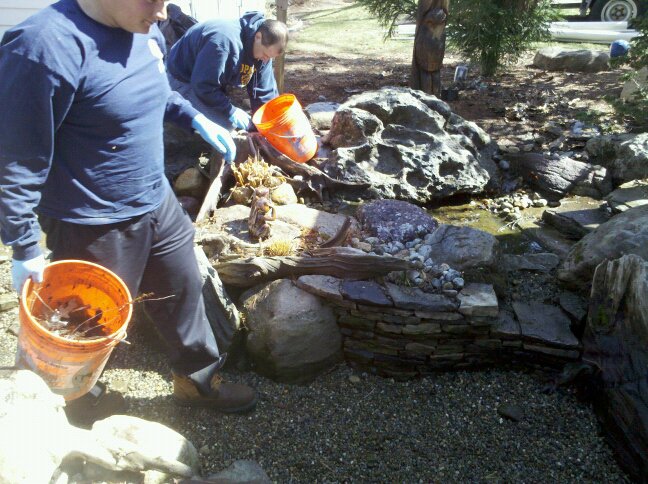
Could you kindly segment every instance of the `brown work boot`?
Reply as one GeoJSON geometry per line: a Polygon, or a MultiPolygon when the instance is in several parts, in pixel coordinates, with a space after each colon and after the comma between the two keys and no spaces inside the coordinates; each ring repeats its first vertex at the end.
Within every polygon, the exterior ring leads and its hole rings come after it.
{"type": "Polygon", "coordinates": [[[204,395],[200,393],[197,387],[188,377],[179,375],[174,375],[174,398],[177,404],[184,406],[191,406],[210,407],[215,409],[224,413],[240,413],[251,411],[256,406],[257,400],[257,396],[255,390],[246,385],[234,383],[225,383],[217,373],[212,378],[211,384],[212,390],[209,395],[204,395]]]}

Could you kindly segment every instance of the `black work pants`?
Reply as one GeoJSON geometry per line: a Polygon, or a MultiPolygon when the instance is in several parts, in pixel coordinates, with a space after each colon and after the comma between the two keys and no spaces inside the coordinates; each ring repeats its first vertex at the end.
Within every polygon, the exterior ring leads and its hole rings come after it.
{"type": "Polygon", "coordinates": [[[164,201],[158,209],[130,220],[108,225],[87,225],[75,224],[41,216],[41,224],[46,234],[47,247],[52,251],[53,260],[80,259],[100,264],[116,273],[127,284],[133,300],[138,293],[152,293],[151,299],[169,298],[145,303],[147,310],[168,346],[171,367],[174,373],[189,376],[203,392],[209,391],[209,385],[214,372],[223,365],[224,359],[219,353],[214,335],[206,316],[202,294],[202,281],[194,251],[194,226],[169,187],[164,201]]]}

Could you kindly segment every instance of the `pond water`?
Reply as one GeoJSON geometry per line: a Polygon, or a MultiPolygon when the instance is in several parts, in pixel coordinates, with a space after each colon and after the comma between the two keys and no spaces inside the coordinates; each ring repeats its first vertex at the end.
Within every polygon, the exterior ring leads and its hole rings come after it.
{"type": "Polygon", "coordinates": [[[539,252],[543,251],[542,247],[536,242],[527,237],[520,229],[508,223],[503,218],[488,210],[481,208],[481,204],[477,202],[462,203],[442,206],[428,209],[428,213],[441,223],[459,226],[466,226],[492,234],[498,239],[503,253],[521,254],[539,252]]]}

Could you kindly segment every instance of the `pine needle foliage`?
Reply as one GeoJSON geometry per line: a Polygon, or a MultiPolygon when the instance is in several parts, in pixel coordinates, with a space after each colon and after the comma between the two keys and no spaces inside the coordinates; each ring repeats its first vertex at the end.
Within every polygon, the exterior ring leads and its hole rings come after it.
{"type": "Polygon", "coordinates": [[[356,0],[355,3],[364,7],[373,15],[377,18],[383,27],[387,28],[386,37],[392,37],[395,32],[399,18],[406,16],[416,19],[417,4],[417,0],[356,0]]]}
{"type": "Polygon", "coordinates": [[[469,59],[480,65],[482,75],[488,77],[493,75],[505,65],[518,59],[533,43],[550,39],[549,23],[559,18],[558,12],[552,7],[550,0],[493,0],[476,2],[472,0],[451,0],[447,34],[452,43],[469,59]]]}

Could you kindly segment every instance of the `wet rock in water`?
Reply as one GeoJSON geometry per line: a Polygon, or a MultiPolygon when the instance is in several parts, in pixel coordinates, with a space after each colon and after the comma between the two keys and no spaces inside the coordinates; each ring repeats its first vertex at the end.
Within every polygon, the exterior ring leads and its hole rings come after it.
{"type": "Polygon", "coordinates": [[[648,180],[635,180],[623,184],[606,196],[605,199],[612,212],[617,213],[623,212],[634,207],[648,204],[648,180]]]}
{"type": "Polygon", "coordinates": [[[613,260],[627,254],[635,254],[648,260],[648,204],[633,208],[615,216],[579,241],[569,251],[558,272],[558,278],[563,281],[576,287],[588,286],[591,282],[595,267],[605,260],[613,260]]]}
{"type": "Polygon", "coordinates": [[[412,89],[388,87],[354,96],[339,108],[335,115],[327,140],[335,150],[321,168],[331,176],[345,181],[368,183],[372,186],[361,196],[371,198],[406,200],[420,204],[458,194],[479,194],[497,178],[498,169],[492,157],[496,150],[496,145],[477,125],[451,113],[449,106],[435,97],[412,89]]]}
{"type": "Polygon", "coordinates": [[[542,215],[542,220],[553,227],[565,236],[570,239],[578,240],[594,230],[609,219],[608,214],[603,210],[604,202],[587,197],[575,197],[561,200],[560,207],[545,210],[542,215]]]}
{"type": "Polygon", "coordinates": [[[358,210],[357,216],[364,232],[370,236],[375,237],[383,243],[388,242],[400,243],[397,250],[405,248],[404,243],[411,241],[422,235],[432,232],[438,227],[438,222],[418,206],[403,201],[393,200],[378,200],[361,205],[358,210]]]}
{"type": "Polygon", "coordinates": [[[585,148],[594,162],[607,168],[615,185],[634,180],[648,178],[648,133],[632,134],[607,135],[593,138],[588,141],[585,148]]]}

